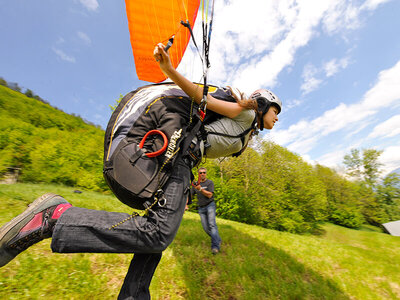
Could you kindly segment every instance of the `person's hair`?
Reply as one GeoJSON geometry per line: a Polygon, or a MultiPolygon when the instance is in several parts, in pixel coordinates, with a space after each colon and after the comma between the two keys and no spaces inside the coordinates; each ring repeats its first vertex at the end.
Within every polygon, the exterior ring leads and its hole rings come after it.
{"type": "Polygon", "coordinates": [[[241,107],[248,109],[252,109],[257,112],[258,111],[258,107],[257,102],[255,99],[250,99],[245,97],[245,94],[241,92],[237,89],[231,88],[233,87],[228,86],[228,88],[231,92],[232,96],[241,107]]]}
{"type": "Polygon", "coordinates": [[[256,99],[252,99],[246,98],[244,93],[241,92],[237,89],[228,86],[228,88],[231,92],[232,96],[240,106],[246,109],[253,109],[256,113],[258,125],[259,124],[262,117],[262,112],[258,112],[258,106],[257,101],[256,99]]]}
{"type": "Polygon", "coordinates": [[[198,170],[199,173],[201,171],[199,170],[203,170],[207,171],[208,170],[204,167],[200,167],[198,170]]]}

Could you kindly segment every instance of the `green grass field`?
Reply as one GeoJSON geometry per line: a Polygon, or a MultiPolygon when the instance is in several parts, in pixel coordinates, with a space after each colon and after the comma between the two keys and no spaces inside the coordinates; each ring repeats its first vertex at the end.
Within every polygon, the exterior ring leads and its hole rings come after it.
{"type": "MultiPolygon", "coordinates": [[[[214,256],[210,253],[208,236],[203,232],[198,214],[187,212],[175,240],[165,252],[153,279],[151,287],[152,299],[362,299],[400,299],[400,238],[387,235],[372,227],[366,227],[357,231],[329,224],[323,226],[325,233],[319,236],[290,234],[225,220],[217,219],[223,243],[221,254],[214,256]]],[[[128,254],[52,254],[50,248],[50,239],[35,245],[0,270],[0,299],[116,299],[132,256],[128,254]]],[[[12,185],[0,185],[0,225],[4,224],[19,213],[37,197],[46,192],[54,192],[62,195],[75,206],[113,211],[131,212],[130,208],[120,203],[114,196],[85,191],[81,194],[73,193],[73,188],[53,185],[16,184],[12,185]]]]}

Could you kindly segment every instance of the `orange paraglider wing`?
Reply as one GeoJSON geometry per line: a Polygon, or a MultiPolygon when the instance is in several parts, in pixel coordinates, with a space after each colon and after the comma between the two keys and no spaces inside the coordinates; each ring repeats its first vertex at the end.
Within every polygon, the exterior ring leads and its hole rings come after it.
{"type": "Polygon", "coordinates": [[[192,27],[196,18],[199,6],[200,0],[125,0],[130,34],[130,38],[135,62],[137,76],[141,80],[158,83],[166,79],[166,77],[161,71],[153,56],[154,47],[161,42],[166,44],[172,36],[174,40],[173,46],[169,49],[169,53],[173,66],[176,68],[180,62],[190,39],[190,31],[180,23],[189,21],[192,27]]]}

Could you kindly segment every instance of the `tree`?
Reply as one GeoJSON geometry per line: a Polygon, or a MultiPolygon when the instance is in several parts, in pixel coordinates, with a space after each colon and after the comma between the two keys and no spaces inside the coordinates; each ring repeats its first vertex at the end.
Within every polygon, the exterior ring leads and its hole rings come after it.
{"type": "Polygon", "coordinates": [[[383,153],[383,151],[372,149],[364,149],[360,157],[360,150],[356,149],[352,149],[350,154],[345,155],[343,162],[345,165],[347,170],[347,174],[357,180],[364,181],[370,188],[375,188],[379,175],[381,171],[380,168],[382,165],[378,160],[379,156],[383,153]]]}
{"type": "Polygon", "coordinates": [[[28,89],[27,89],[24,94],[28,97],[33,98],[34,96],[34,94],[32,90],[28,89]]]}
{"type": "Polygon", "coordinates": [[[377,193],[378,202],[385,212],[386,214],[386,218],[383,222],[395,221],[400,219],[400,174],[391,173],[385,177],[381,185],[378,186],[377,193]]]}
{"type": "Polygon", "coordinates": [[[326,189],[327,202],[327,210],[328,220],[335,224],[351,228],[359,228],[365,220],[364,219],[361,213],[360,197],[356,192],[358,188],[357,183],[349,181],[344,178],[331,169],[317,164],[314,168],[318,177],[323,183],[326,189]]]}
{"type": "Polygon", "coordinates": [[[0,78],[0,85],[7,87],[8,87],[7,81],[5,80],[1,77],[0,78]]]}
{"type": "Polygon", "coordinates": [[[375,187],[378,179],[381,172],[380,168],[382,165],[378,160],[379,156],[384,152],[372,149],[365,149],[363,152],[363,157],[362,161],[363,165],[363,173],[364,179],[369,186],[371,187],[375,187]]]}
{"type": "Polygon", "coordinates": [[[112,112],[113,111],[118,107],[118,106],[122,99],[123,99],[124,95],[120,94],[118,99],[116,99],[114,105],[109,105],[109,106],[112,112]]]}
{"type": "Polygon", "coordinates": [[[351,153],[344,156],[344,160],[343,162],[345,165],[347,170],[347,174],[357,180],[360,180],[361,178],[362,159],[361,159],[360,155],[360,151],[357,149],[351,149],[351,153]]]}

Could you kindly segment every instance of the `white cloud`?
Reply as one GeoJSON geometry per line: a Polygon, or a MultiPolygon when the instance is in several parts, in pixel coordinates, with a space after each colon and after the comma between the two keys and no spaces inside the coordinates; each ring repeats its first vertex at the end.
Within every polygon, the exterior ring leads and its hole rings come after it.
{"type": "Polygon", "coordinates": [[[325,79],[330,77],[338,73],[341,69],[345,69],[348,65],[349,61],[349,58],[345,58],[339,59],[334,58],[329,61],[322,66],[322,68],[317,68],[315,65],[307,64],[304,68],[302,76],[303,82],[300,88],[304,95],[305,95],[317,89],[324,83],[325,79]]]}
{"type": "Polygon", "coordinates": [[[314,66],[310,64],[309,64],[304,67],[304,68],[302,76],[304,82],[303,83],[300,88],[303,93],[303,94],[307,94],[317,89],[322,82],[322,80],[315,77],[318,72],[317,68],[314,66]]]}
{"type": "Polygon", "coordinates": [[[87,8],[89,10],[93,11],[97,10],[97,9],[99,5],[97,1],[98,0],[79,0],[81,4],[87,8]]]}
{"type": "Polygon", "coordinates": [[[316,160],[319,164],[332,168],[336,168],[343,160],[343,157],[348,153],[344,150],[338,150],[340,151],[335,151],[327,153],[320,157],[316,160]]]}
{"type": "MultiPolygon", "coordinates": [[[[282,16],[286,12],[291,10],[293,15],[283,21],[278,19],[272,26],[267,26],[271,24],[264,24],[262,31],[265,37],[269,37],[267,44],[274,45],[273,50],[267,47],[262,51],[257,51],[258,56],[254,54],[248,46],[251,43],[243,44],[241,42],[242,49],[239,50],[244,58],[250,58],[252,63],[247,65],[243,64],[236,74],[233,84],[236,86],[243,86],[247,90],[253,90],[261,86],[272,87],[276,84],[279,73],[286,67],[293,63],[295,54],[298,49],[306,45],[315,32],[314,30],[319,24],[321,17],[328,8],[331,1],[304,1],[300,2],[288,1],[283,1],[279,6],[273,7],[273,11],[264,11],[263,7],[260,8],[261,13],[265,12],[264,16],[269,15],[282,16]]],[[[253,45],[255,40],[259,44],[257,39],[253,39],[253,45]]],[[[252,13],[249,18],[253,18],[252,13]]],[[[237,17],[240,19],[242,15],[237,17]]],[[[252,23],[252,20],[247,21],[252,23]]],[[[242,27],[245,27],[243,23],[242,27]]]]}
{"type": "Polygon", "coordinates": [[[90,45],[91,44],[91,40],[87,34],[81,31],[78,31],[77,34],[80,39],[87,45],[90,45]]]}
{"type": "Polygon", "coordinates": [[[379,75],[378,79],[378,83],[371,89],[367,92],[362,102],[365,107],[373,109],[382,108],[387,107],[395,103],[395,100],[400,100],[400,61],[398,61],[396,65],[392,68],[387,70],[382,71],[379,75]]]}
{"type": "Polygon", "coordinates": [[[340,69],[344,69],[348,66],[349,60],[348,58],[344,58],[339,60],[337,59],[333,59],[325,63],[324,67],[323,67],[325,71],[326,77],[330,77],[334,75],[340,71],[340,69]]]}
{"type": "Polygon", "coordinates": [[[343,0],[336,1],[331,1],[329,11],[322,17],[322,21],[324,28],[328,34],[332,34],[336,33],[340,31],[354,30],[360,26],[360,22],[359,17],[361,11],[361,7],[360,7],[355,4],[351,3],[353,1],[343,0]]]}
{"type": "MultiPolygon", "coordinates": [[[[313,35],[323,15],[336,0],[324,1],[313,1],[309,0],[298,2],[290,0],[275,1],[253,0],[247,1],[233,0],[228,3],[216,3],[215,15],[219,17],[214,20],[214,24],[210,57],[212,66],[210,73],[210,78],[213,83],[225,85],[234,85],[249,93],[261,86],[272,87],[277,83],[277,77],[282,70],[293,63],[295,53],[301,47],[305,46],[313,35]]],[[[191,55],[185,55],[180,68],[186,76],[185,69],[191,69],[192,62],[188,59],[191,55]]],[[[202,70],[197,70],[196,74],[202,74],[202,70]]]]}
{"type": "Polygon", "coordinates": [[[302,84],[300,88],[303,92],[304,95],[309,93],[317,89],[323,81],[314,77],[310,77],[310,78],[305,79],[304,83],[302,84]]]}
{"type": "MultiPolygon", "coordinates": [[[[360,15],[363,9],[359,1],[337,0],[326,0],[322,1],[308,0],[301,1],[289,0],[272,1],[258,0],[232,0],[217,2],[215,8],[215,17],[211,43],[210,57],[212,66],[209,73],[209,81],[219,85],[234,85],[249,94],[259,87],[272,88],[278,83],[277,78],[282,71],[295,63],[295,56],[298,50],[307,45],[313,37],[319,34],[322,25],[326,32],[330,34],[352,30],[360,26],[360,15]]],[[[187,51],[178,70],[193,80],[198,81],[202,73],[201,66],[198,58],[193,64],[193,57],[197,57],[191,51],[187,51]]],[[[333,59],[324,66],[325,76],[332,76],[348,65],[348,59],[333,59]]],[[[324,81],[321,76],[313,76],[302,87],[305,94],[314,90],[324,81]]],[[[371,9],[377,6],[371,5],[379,1],[375,0],[367,6],[371,9]]],[[[194,32],[201,32],[197,21],[194,32]]],[[[201,38],[197,36],[197,42],[201,44],[201,38]]],[[[196,20],[201,20],[200,14],[196,20]]]]}
{"type": "Polygon", "coordinates": [[[387,137],[393,137],[400,134],[400,115],[397,115],[376,126],[372,132],[368,137],[368,138],[387,137]]]}
{"type": "MultiPolygon", "coordinates": [[[[293,0],[267,1],[263,0],[232,0],[216,2],[214,26],[211,43],[211,68],[209,74],[209,82],[220,85],[234,85],[248,94],[259,87],[272,88],[278,83],[278,77],[283,71],[292,68],[296,62],[296,56],[299,50],[308,45],[313,38],[321,34],[323,29],[329,35],[338,34],[345,39],[347,33],[362,26],[366,11],[371,11],[388,0],[366,0],[365,2],[357,0],[326,0],[322,1],[308,0],[299,1],[293,0]]],[[[373,117],[382,109],[400,98],[400,61],[396,66],[380,73],[377,82],[357,104],[347,104],[349,99],[340,99],[343,103],[313,119],[304,119],[284,130],[274,129],[269,136],[278,143],[283,145],[305,157],[324,138],[338,132],[347,140],[355,139],[355,134],[367,126],[373,126],[375,121],[373,117]]],[[[336,75],[350,64],[350,57],[332,59],[319,66],[310,67],[311,71],[304,70],[301,89],[304,95],[315,90],[328,79],[336,75]]],[[[187,51],[178,70],[193,80],[198,81],[202,72],[197,53],[187,51]],[[192,57],[196,57],[194,65],[192,57]]],[[[335,152],[320,158],[324,161],[331,161],[330,165],[341,162],[344,153],[335,152]]],[[[288,107],[294,107],[300,104],[302,100],[293,100],[288,107]]],[[[199,31],[198,21],[195,27],[195,32],[199,31]]],[[[201,44],[201,38],[197,37],[197,42],[201,44]]],[[[359,141],[351,141],[354,145],[359,141]]],[[[200,14],[197,20],[202,20],[200,14]]]]}
{"type": "Polygon", "coordinates": [[[382,175],[384,176],[388,174],[390,172],[400,167],[400,145],[398,146],[393,146],[386,148],[382,154],[379,159],[382,164],[383,162],[383,171],[382,175]]]}
{"type": "Polygon", "coordinates": [[[362,6],[361,8],[363,9],[372,10],[376,9],[379,5],[388,2],[392,0],[367,0],[362,6]]]}
{"type": "Polygon", "coordinates": [[[75,63],[76,61],[74,57],[72,56],[67,55],[63,50],[53,47],[52,50],[63,60],[68,62],[75,63]]]}
{"type": "Polygon", "coordinates": [[[299,99],[295,99],[293,100],[289,100],[287,104],[285,104],[285,111],[288,110],[292,109],[292,108],[300,106],[304,101],[299,99]]]}
{"type": "Polygon", "coordinates": [[[303,160],[310,164],[314,165],[315,164],[315,160],[314,162],[309,155],[303,155],[302,158],[303,160]]]}
{"type": "Polygon", "coordinates": [[[349,105],[342,103],[335,108],[324,112],[321,116],[311,120],[304,120],[292,125],[287,130],[277,130],[272,133],[273,138],[278,144],[286,145],[289,149],[302,155],[310,151],[317,143],[322,138],[336,132],[341,131],[345,134],[364,125],[367,118],[376,114],[382,108],[388,107],[400,99],[400,61],[390,69],[380,72],[377,83],[370,90],[366,92],[363,98],[360,102],[349,105]]]}

